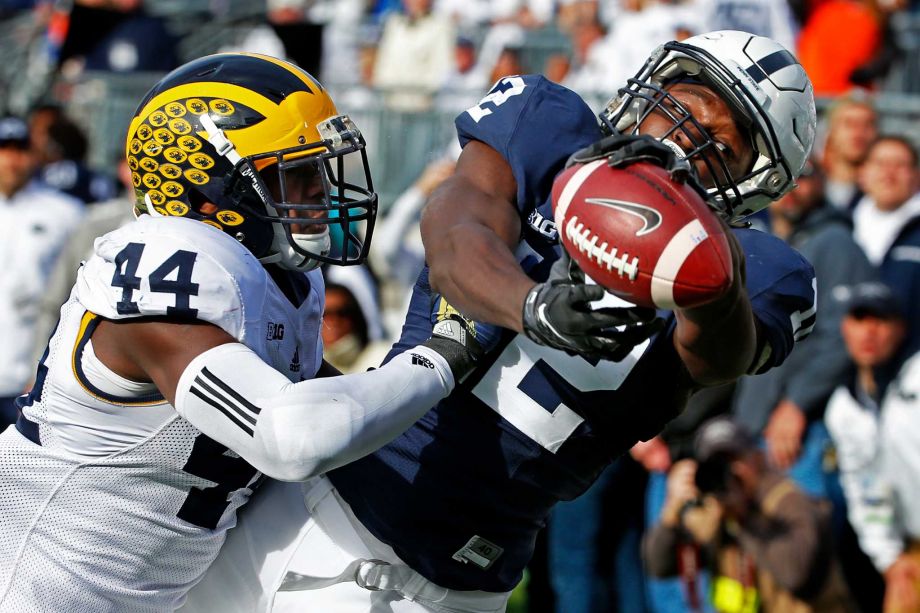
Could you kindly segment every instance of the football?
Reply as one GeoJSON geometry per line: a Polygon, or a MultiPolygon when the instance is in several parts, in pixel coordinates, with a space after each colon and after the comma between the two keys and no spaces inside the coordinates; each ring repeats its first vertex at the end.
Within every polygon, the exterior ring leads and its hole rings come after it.
{"type": "Polygon", "coordinates": [[[672,180],[665,169],[644,161],[621,168],[610,167],[605,159],[570,166],[556,177],[551,193],[555,222],[565,249],[589,277],[612,293],[636,305],[668,309],[693,307],[704,304],[722,295],[732,283],[732,262],[730,248],[721,223],[699,194],[689,186],[672,180]]]}

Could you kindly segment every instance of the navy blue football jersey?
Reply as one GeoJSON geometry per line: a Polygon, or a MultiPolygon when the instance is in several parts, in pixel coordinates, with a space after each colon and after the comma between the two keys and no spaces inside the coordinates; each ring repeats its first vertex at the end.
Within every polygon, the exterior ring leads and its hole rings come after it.
{"type": "MultiPolygon", "coordinates": [[[[608,464],[638,441],[654,437],[683,407],[687,398],[678,374],[683,367],[673,344],[674,316],[664,312],[669,321],[664,331],[637,347],[622,362],[593,361],[535,344],[524,336],[505,330],[498,346],[470,378],[399,437],[372,455],[331,472],[329,477],[362,523],[378,538],[392,546],[404,561],[430,580],[450,589],[504,591],[514,588],[532,554],[535,538],[554,504],[580,496],[608,464]]],[[[601,137],[596,117],[576,94],[537,75],[503,78],[483,101],[460,116],[456,123],[462,145],[476,139],[496,149],[510,164],[518,185],[517,202],[524,230],[516,254],[523,269],[538,282],[544,280],[560,249],[550,207],[551,182],[571,153],[601,137]]],[[[809,264],[781,241],[752,229],[737,231],[748,258],[746,285],[770,348],[762,369],[781,363],[791,349],[797,334],[802,337],[813,322],[813,270],[809,264]]],[[[432,307],[441,299],[431,291],[426,268],[416,283],[402,334],[391,356],[429,338],[432,329],[432,307]]],[[[620,300],[608,295],[611,305],[620,300]]]]}

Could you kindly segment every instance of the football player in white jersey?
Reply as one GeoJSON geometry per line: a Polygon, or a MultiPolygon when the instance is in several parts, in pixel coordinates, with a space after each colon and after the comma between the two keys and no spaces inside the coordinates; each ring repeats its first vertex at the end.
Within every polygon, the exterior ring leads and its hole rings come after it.
{"type": "Polygon", "coordinates": [[[110,612],[174,610],[211,563],[262,473],[284,480],[303,480],[373,451],[409,426],[473,367],[477,346],[461,320],[444,320],[445,335],[432,338],[375,372],[322,379],[321,325],[324,285],[317,263],[353,264],[365,258],[377,206],[361,134],[346,115],[340,115],[323,87],[300,68],[264,55],[220,54],[196,60],[168,74],[143,98],[129,127],[126,152],[136,188],[138,220],[97,240],[94,254],[81,270],[39,367],[34,390],[19,400],[19,421],[0,436],[0,612],[110,612]]]}

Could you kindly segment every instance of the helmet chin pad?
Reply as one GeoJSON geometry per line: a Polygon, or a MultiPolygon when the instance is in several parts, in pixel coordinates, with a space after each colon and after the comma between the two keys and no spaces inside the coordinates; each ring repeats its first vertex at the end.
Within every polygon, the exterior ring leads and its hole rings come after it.
{"type": "Polygon", "coordinates": [[[291,234],[289,241],[285,229],[276,223],[274,227],[274,236],[271,250],[272,254],[259,260],[264,263],[273,263],[284,269],[295,271],[304,272],[314,269],[320,264],[319,260],[313,258],[308,254],[315,254],[321,257],[328,256],[331,250],[331,240],[329,228],[324,226],[322,231],[311,234],[291,234]]]}

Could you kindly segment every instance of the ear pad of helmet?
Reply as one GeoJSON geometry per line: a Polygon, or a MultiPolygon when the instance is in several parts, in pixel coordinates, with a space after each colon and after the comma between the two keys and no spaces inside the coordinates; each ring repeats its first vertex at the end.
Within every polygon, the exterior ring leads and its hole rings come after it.
{"type": "Polygon", "coordinates": [[[209,214],[200,213],[203,219],[215,221],[229,234],[238,240],[258,258],[264,257],[271,251],[273,236],[272,224],[265,224],[265,206],[248,182],[237,180],[227,181],[225,177],[219,177],[206,184],[190,191],[189,198],[193,203],[199,199],[203,202],[209,202],[219,207],[216,212],[209,214]]]}

